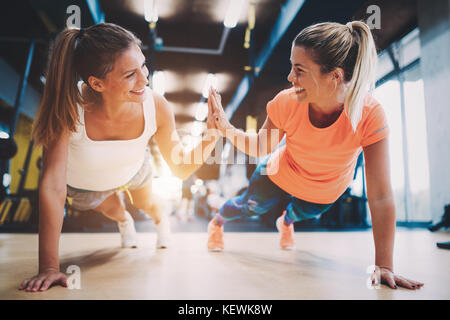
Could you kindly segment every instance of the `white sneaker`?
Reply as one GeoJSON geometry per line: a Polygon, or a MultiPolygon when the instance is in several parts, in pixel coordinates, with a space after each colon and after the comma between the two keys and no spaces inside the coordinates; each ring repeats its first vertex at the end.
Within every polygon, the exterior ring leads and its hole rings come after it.
{"type": "Polygon", "coordinates": [[[121,236],[121,242],[122,248],[136,248],[137,246],[137,237],[135,228],[134,221],[129,212],[125,210],[126,221],[122,222],[118,222],[118,225],[121,236]]]}
{"type": "Polygon", "coordinates": [[[157,238],[156,247],[159,249],[167,248],[169,244],[170,240],[170,227],[169,216],[165,214],[163,214],[158,224],[154,224],[157,232],[157,238]]]}

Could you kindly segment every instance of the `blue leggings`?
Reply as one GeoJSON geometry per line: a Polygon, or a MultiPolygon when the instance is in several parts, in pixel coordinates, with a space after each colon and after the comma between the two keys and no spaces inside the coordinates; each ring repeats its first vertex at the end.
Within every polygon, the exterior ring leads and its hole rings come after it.
{"type": "Polygon", "coordinates": [[[256,169],[250,178],[249,185],[244,193],[228,200],[219,210],[220,215],[227,221],[238,219],[244,216],[262,215],[268,212],[279,204],[280,201],[288,200],[289,202],[286,208],[286,212],[287,220],[294,221],[300,221],[318,217],[324,212],[328,210],[333,204],[320,204],[308,202],[295,197],[286,192],[280,188],[269,179],[267,175],[262,175],[260,171],[267,166],[268,156],[256,169]]]}

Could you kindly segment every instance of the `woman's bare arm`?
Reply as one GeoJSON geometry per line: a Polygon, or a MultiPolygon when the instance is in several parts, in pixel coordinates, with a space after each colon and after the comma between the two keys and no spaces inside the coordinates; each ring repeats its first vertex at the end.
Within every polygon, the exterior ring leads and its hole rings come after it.
{"type": "Polygon", "coordinates": [[[65,275],[59,271],[59,241],[64,215],[64,206],[67,188],[66,185],[66,174],[68,147],[68,133],[63,133],[61,137],[43,150],[43,172],[39,187],[39,268],[38,275],[23,281],[18,289],[29,291],[46,291],[52,284],[57,283],[67,286],[67,279],[65,275]]]}
{"type": "Polygon", "coordinates": [[[62,226],[64,213],[64,205],[67,191],[66,182],[67,155],[68,153],[68,134],[64,134],[48,148],[44,148],[43,153],[43,171],[39,189],[39,270],[45,270],[50,268],[59,270],[58,248],[59,238],[62,226]]]}
{"type": "Polygon", "coordinates": [[[365,165],[367,181],[367,196],[372,218],[372,224],[375,247],[375,265],[381,269],[381,280],[392,288],[396,288],[397,284],[410,289],[416,289],[422,287],[423,283],[407,279],[394,273],[393,253],[394,249],[395,225],[396,224],[394,199],[390,181],[389,148],[388,139],[386,138],[364,148],[365,165]]]}
{"type": "Polygon", "coordinates": [[[184,180],[186,179],[202,166],[213,150],[217,141],[220,136],[215,127],[211,112],[209,112],[207,123],[208,132],[194,149],[188,152],[185,152],[176,129],[174,113],[170,105],[163,96],[154,93],[157,124],[157,129],[155,136],[158,146],[164,159],[174,175],[184,180]]]}
{"type": "Polygon", "coordinates": [[[238,149],[248,155],[254,157],[260,157],[271,153],[273,150],[279,143],[282,139],[285,133],[284,131],[276,127],[272,122],[268,116],[263,125],[259,130],[258,133],[248,133],[236,128],[230,124],[222,107],[220,95],[212,90],[209,96],[208,103],[212,105],[210,109],[214,112],[216,119],[215,123],[217,128],[221,133],[224,136],[238,149]]]}

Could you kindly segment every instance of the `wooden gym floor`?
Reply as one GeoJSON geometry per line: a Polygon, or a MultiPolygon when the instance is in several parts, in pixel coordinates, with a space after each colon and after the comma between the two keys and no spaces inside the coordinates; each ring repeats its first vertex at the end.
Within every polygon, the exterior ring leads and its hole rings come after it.
{"type": "Polygon", "coordinates": [[[119,233],[62,233],[60,247],[62,272],[70,265],[78,265],[81,271],[81,289],[71,290],[57,286],[44,293],[29,293],[17,290],[19,283],[37,272],[38,236],[34,234],[0,234],[0,299],[202,299],[395,299],[450,299],[450,251],[436,248],[436,242],[449,240],[449,232],[430,233],[426,230],[413,230],[397,229],[395,256],[395,269],[402,275],[425,283],[424,287],[416,291],[402,289],[392,290],[384,286],[379,289],[367,289],[366,284],[366,268],[373,263],[373,243],[371,231],[351,232],[296,232],[297,247],[296,251],[283,251],[278,249],[278,234],[274,232],[237,233],[229,232],[225,234],[226,251],[219,253],[211,253],[206,250],[206,232],[174,232],[171,248],[159,251],[154,248],[156,236],[153,232],[139,232],[140,247],[136,249],[120,249],[119,233]]]}

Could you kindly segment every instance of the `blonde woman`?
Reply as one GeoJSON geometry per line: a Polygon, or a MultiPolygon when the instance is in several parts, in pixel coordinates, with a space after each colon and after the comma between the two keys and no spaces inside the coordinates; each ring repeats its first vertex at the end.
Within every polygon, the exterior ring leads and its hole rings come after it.
{"type": "Polygon", "coordinates": [[[292,67],[287,79],[293,86],[277,94],[267,105],[267,119],[257,134],[245,133],[233,127],[228,121],[222,108],[219,95],[211,90],[209,102],[215,115],[216,124],[222,135],[226,137],[240,150],[251,156],[260,157],[270,153],[286,135],[286,144],[278,149],[259,165],[251,178],[247,191],[242,195],[228,200],[208,225],[208,249],[213,250],[223,250],[223,223],[248,215],[264,214],[276,206],[281,200],[288,199],[290,203],[275,224],[281,235],[280,246],[284,249],[293,249],[295,245],[293,222],[317,217],[328,209],[341,195],[351,183],[358,155],[364,150],[368,200],[372,217],[375,252],[375,265],[379,267],[382,282],[395,289],[398,285],[411,289],[420,288],[424,283],[407,279],[394,273],[393,256],[395,225],[395,207],[390,181],[388,142],[389,129],[382,106],[367,92],[373,87],[377,57],[375,45],[369,28],[364,22],[354,21],[345,25],[337,23],[322,23],[310,26],[301,31],[293,42],[290,59],[292,67]],[[268,175],[263,175],[265,169],[268,175]]]}
{"type": "MultiPolygon", "coordinates": [[[[163,248],[167,246],[169,228],[167,218],[158,207],[158,200],[152,197],[152,176],[147,146],[150,138],[155,137],[162,155],[173,173],[181,179],[186,179],[202,165],[193,161],[193,156],[199,147],[204,155],[201,162],[210,154],[219,136],[207,135],[191,153],[185,153],[176,132],[173,110],[163,96],[153,92],[148,86],[146,60],[140,48],[141,42],[130,32],[116,24],[103,23],[81,30],[69,29],[62,32],[57,38],[50,60],[43,97],[35,122],[33,135],[36,142],[43,146],[43,173],[39,188],[39,274],[25,281],[18,288],[28,291],[45,291],[53,284],[67,285],[67,277],[59,271],[58,244],[62,225],[65,199],[69,196],[74,207],[82,210],[93,209],[118,222],[123,247],[136,247],[136,235],[133,220],[121,201],[120,192],[124,191],[128,200],[137,208],[149,214],[154,220],[157,231],[157,248],[163,248]],[[77,85],[80,78],[83,82],[82,86],[77,85]]],[[[210,116],[207,121],[208,128],[215,128],[214,121],[210,116]]]]}

